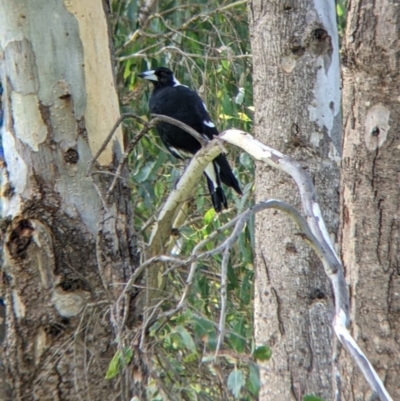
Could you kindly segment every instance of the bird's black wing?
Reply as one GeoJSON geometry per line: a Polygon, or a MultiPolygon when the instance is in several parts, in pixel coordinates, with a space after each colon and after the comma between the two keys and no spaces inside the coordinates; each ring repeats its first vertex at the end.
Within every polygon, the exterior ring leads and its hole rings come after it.
{"type": "MultiPolygon", "coordinates": [[[[214,161],[222,182],[226,185],[233,188],[238,194],[242,194],[240,187],[237,180],[233,174],[225,155],[221,153],[214,161]]],[[[219,135],[219,133],[212,121],[209,115],[206,107],[199,96],[196,94],[198,98],[196,102],[196,114],[199,116],[202,123],[202,131],[200,132],[203,136],[208,138],[210,140],[219,135]]]]}
{"type": "MultiPolygon", "coordinates": [[[[149,104],[151,113],[165,115],[180,121],[188,125],[201,134],[202,133],[201,110],[198,103],[202,101],[197,94],[183,85],[173,87],[165,87],[155,90],[151,96],[149,104]]],[[[164,144],[173,155],[180,158],[189,158],[201,148],[201,144],[193,137],[185,131],[171,124],[165,123],[158,123],[157,129],[164,144]]]]}

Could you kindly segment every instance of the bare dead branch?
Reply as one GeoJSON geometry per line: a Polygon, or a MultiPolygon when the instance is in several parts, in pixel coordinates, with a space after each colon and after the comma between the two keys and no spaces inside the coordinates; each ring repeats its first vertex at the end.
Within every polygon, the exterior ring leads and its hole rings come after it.
{"type": "Polygon", "coordinates": [[[102,145],[97,152],[93,158],[90,163],[87,171],[86,176],[89,176],[94,164],[100,155],[104,150],[113,136],[115,132],[119,126],[125,119],[130,118],[136,119],[139,122],[144,125],[145,125],[149,124],[144,120],[138,116],[132,113],[125,113],[127,114],[122,114],[118,120],[116,122],[102,145]]]}
{"type": "Polygon", "coordinates": [[[333,322],[333,327],[336,334],[342,344],[352,357],[362,372],[366,380],[375,393],[378,395],[381,401],[394,401],[388,393],[383,383],[373,367],[365,355],[359,347],[356,342],[350,334],[345,325],[346,323],[346,317],[343,311],[340,315],[335,315],[333,322]]]}
{"type": "Polygon", "coordinates": [[[186,124],[176,119],[172,118],[168,116],[156,114],[152,114],[152,117],[156,117],[159,121],[166,122],[170,124],[178,127],[185,131],[191,135],[200,142],[201,146],[203,147],[210,141],[208,140],[207,140],[199,133],[197,131],[186,124]]]}
{"type": "Polygon", "coordinates": [[[177,184],[175,189],[171,193],[159,214],[157,218],[155,226],[152,232],[149,245],[150,251],[150,255],[155,256],[163,252],[163,247],[171,232],[173,222],[175,218],[179,208],[182,203],[192,196],[194,188],[202,175],[205,168],[220,152],[214,139],[205,147],[200,150],[192,160],[177,184]]]}
{"type": "MultiPolygon", "coordinates": [[[[207,143],[203,137],[185,124],[165,116],[155,115],[156,118],[149,123],[142,121],[146,126],[131,143],[121,160],[115,177],[107,195],[112,191],[130,152],[145,133],[159,122],[163,121],[177,126],[196,138],[204,147],[193,158],[174,191],[170,195],[160,213],[150,239],[150,255],[154,256],[138,268],[125,287],[116,304],[117,311],[128,290],[143,271],[156,262],[169,262],[177,265],[192,264],[183,294],[176,308],[158,315],[157,318],[169,317],[183,308],[197,265],[197,259],[207,258],[223,251],[221,277],[221,310],[218,328],[219,333],[216,351],[217,356],[223,341],[225,324],[227,297],[227,268],[230,250],[250,216],[258,211],[272,207],[283,211],[291,216],[299,227],[308,243],[318,255],[331,282],[335,300],[335,319],[333,323],[336,334],[358,365],[372,388],[385,400],[391,400],[378,376],[347,330],[349,304],[346,284],[341,263],[332,245],[324,223],[312,182],[308,174],[296,161],[261,143],[245,132],[233,129],[223,132],[218,138],[207,143]],[[204,241],[195,248],[190,259],[184,261],[171,257],[159,256],[168,237],[179,207],[191,194],[205,167],[219,154],[218,139],[240,147],[256,159],[261,161],[290,175],[298,186],[306,219],[293,207],[282,202],[274,200],[261,203],[243,213],[231,222],[235,227],[231,235],[220,245],[214,249],[199,255],[198,251],[205,243],[204,241]]],[[[95,161],[110,141],[115,131],[124,118],[139,118],[131,114],[121,116],[114,126],[108,137],[91,162],[88,171],[88,175],[95,161]]],[[[158,309],[156,305],[147,320],[146,327],[152,321],[158,309]]]]}
{"type": "MultiPolygon", "coordinates": [[[[138,52],[125,56],[118,57],[116,61],[121,62],[131,59],[156,57],[167,52],[176,53],[186,57],[205,59],[215,61],[221,60],[225,60],[227,57],[223,55],[219,56],[213,56],[200,54],[190,53],[185,52],[178,48],[179,47],[168,45],[170,46],[165,46],[158,50],[152,53],[149,53],[142,50],[138,52]]],[[[239,55],[230,55],[229,58],[230,60],[243,59],[251,59],[253,54],[241,54],[239,55]]]]}
{"type": "Polygon", "coordinates": [[[320,208],[316,200],[317,196],[311,179],[309,175],[301,166],[298,162],[283,154],[259,142],[249,134],[243,131],[232,129],[219,134],[220,139],[237,146],[241,148],[256,159],[265,163],[290,175],[296,183],[301,197],[303,211],[311,231],[320,244],[327,262],[324,266],[325,272],[331,280],[334,292],[335,302],[335,311],[337,315],[343,309],[349,323],[349,299],[342,265],[331,243],[321,212],[320,208]]]}
{"type": "Polygon", "coordinates": [[[106,195],[106,201],[108,200],[111,194],[114,189],[118,179],[122,178],[121,175],[122,171],[129,156],[132,151],[143,136],[148,133],[148,131],[156,125],[158,121],[156,118],[149,123],[148,122],[145,126],[135,137],[129,144],[126,149],[121,159],[114,177],[109,189],[106,195]]]}
{"type": "Polygon", "coordinates": [[[138,16],[138,21],[139,25],[143,28],[149,23],[149,18],[154,11],[157,5],[158,1],[159,0],[145,0],[142,4],[139,9],[138,16]]]}
{"type": "MultiPolygon", "coordinates": [[[[180,26],[176,29],[181,32],[187,30],[192,23],[198,20],[205,20],[214,14],[220,13],[241,5],[246,4],[246,0],[238,0],[238,1],[231,3],[227,5],[216,8],[211,11],[207,13],[200,13],[195,15],[180,26]]],[[[135,41],[138,37],[143,36],[147,36],[145,31],[142,29],[137,29],[128,39],[122,46],[118,51],[118,53],[122,52],[125,48],[135,41]]],[[[152,19],[157,18],[162,18],[164,13],[159,13],[148,16],[147,23],[152,19]]],[[[172,31],[162,36],[167,39],[173,36],[175,32],[173,29],[172,31]]],[[[157,37],[160,35],[151,35],[157,37]]]]}
{"type": "MultiPolygon", "coordinates": [[[[220,245],[213,250],[196,256],[203,258],[209,257],[216,253],[224,252],[221,279],[221,312],[219,326],[218,350],[222,343],[224,330],[226,309],[226,293],[224,289],[226,285],[226,268],[229,250],[241,231],[250,214],[255,213],[258,208],[276,208],[290,215],[299,227],[304,235],[303,239],[311,246],[322,261],[325,271],[331,282],[335,300],[335,331],[339,339],[346,347],[363,373],[373,390],[382,396],[382,400],[391,400],[378,380],[379,378],[373,369],[372,365],[365,363],[364,356],[359,350],[346,327],[349,323],[349,300],[342,265],[332,245],[317,201],[317,197],[311,179],[308,174],[297,162],[277,151],[261,143],[245,132],[232,129],[222,133],[219,138],[231,144],[238,146],[255,158],[290,175],[295,181],[299,189],[305,218],[293,207],[282,202],[274,200],[259,204],[239,216],[232,234],[220,245]],[[338,317],[340,317],[340,325],[338,325],[338,317]]],[[[193,258],[193,262],[182,298],[176,308],[161,314],[156,318],[169,317],[183,308],[188,290],[196,268],[196,258],[193,258]]],[[[185,172],[185,176],[191,176],[194,172],[196,159],[204,152],[209,151],[218,145],[214,139],[193,158],[188,168],[185,172]]],[[[152,234],[153,241],[158,235],[158,240],[166,239],[167,227],[171,228],[172,220],[170,217],[168,223],[163,228],[164,232],[161,236],[157,233],[158,227],[152,234]]],[[[177,188],[173,197],[177,199],[181,196],[179,192],[185,193],[183,187],[177,188]]],[[[163,217],[159,215],[159,221],[168,222],[163,217]]],[[[170,205],[177,208],[180,202],[170,205]]],[[[165,215],[165,211],[160,213],[165,215]]]]}

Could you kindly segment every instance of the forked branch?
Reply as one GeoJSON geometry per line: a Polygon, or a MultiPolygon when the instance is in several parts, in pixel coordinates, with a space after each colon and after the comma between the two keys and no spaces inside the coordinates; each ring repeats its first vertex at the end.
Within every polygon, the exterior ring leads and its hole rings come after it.
{"type": "MultiPolygon", "coordinates": [[[[179,303],[175,309],[161,314],[157,318],[168,317],[175,313],[182,308],[194,275],[198,260],[220,252],[224,253],[222,270],[226,269],[230,248],[250,216],[258,211],[267,208],[275,208],[283,211],[291,216],[304,234],[303,238],[313,248],[323,264],[326,273],[331,282],[335,301],[335,314],[333,322],[333,328],[338,338],[356,362],[373,391],[380,396],[381,401],[392,401],[377,373],[351,336],[347,328],[349,324],[349,299],[342,265],[331,243],[321,212],[314,187],[310,177],[300,164],[289,157],[261,143],[245,132],[234,129],[223,132],[216,138],[208,143],[195,155],[158,215],[155,226],[151,236],[148,255],[153,258],[144,263],[129,281],[129,286],[133,284],[141,272],[153,263],[167,260],[175,264],[180,264],[178,259],[159,256],[163,253],[164,246],[170,235],[174,220],[181,206],[191,195],[206,166],[221,152],[220,140],[237,146],[248,153],[255,159],[263,162],[290,175],[296,183],[300,193],[304,217],[293,207],[280,201],[272,200],[260,203],[234,219],[228,226],[235,224],[234,232],[219,246],[213,250],[200,254],[200,250],[204,243],[199,244],[193,251],[192,256],[181,263],[186,264],[192,263],[184,292],[179,303]]],[[[221,313],[219,327],[218,349],[222,343],[225,321],[226,297],[224,272],[222,272],[221,299],[221,313]]],[[[153,126],[161,120],[180,127],[199,140],[198,132],[193,133],[191,129],[180,122],[164,116],[158,116],[147,125],[153,126]]],[[[94,164],[95,158],[90,165],[90,169],[94,164]]],[[[108,138],[109,141],[113,135],[113,131],[108,138]]],[[[122,117],[116,125],[122,122],[122,117]]]]}
{"type": "MultiPolygon", "coordinates": [[[[335,304],[335,315],[333,323],[333,327],[338,338],[357,364],[374,392],[380,396],[381,401],[392,401],[379,377],[352,337],[347,328],[349,324],[349,298],[342,264],[332,245],[325,225],[311,178],[298,162],[283,154],[261,143],[246,132],[234,129],[224,131],[194,156],[181,179],[190,186],[179,185],[168,199],[157,220],[157,225],[152,234],[152,242],[157,238],[158,245],[162,247],[172,226],[172,217],[177,213],[171,209],[178,208],[180,204],[190,196],[192,190],[200,175],[210,160],[219,153],[218,141],[221,140],[238,147],[245,151],[255,159],[263,162],[290,175],[296,183],[300,193],[303,211],[305,218],[295,209],[283,202],[273,201],[266,202],[263,206],[278,208],[287,213],[294,219],[301,229],[308,244],[313,247],[322,262],[333,289],[335,304]],[[217,153],[213,153],[213,149],[217,149],[217,153]]],[[[222,290],[221,313],[219,328],[220,334],[218,345],[222,342],[225,314],[226,294],[222,290]]],[[[219,250],[224,252],[223,264],[225,264],[230,248],[223,246],[218,246],[219,250]]],[[[177,309],[183,306],[183,302],[187,292],[186,288],[177,309]]],[[[190,271],[187,286],[194,272],[190,271]]],[[[179,122],[168,121],[178,126],[179,122]]],[[[196,260],[191,267],[195,268],[196,260]]],[[[222,282],[221,289],[225,288],[222,282]]]]}

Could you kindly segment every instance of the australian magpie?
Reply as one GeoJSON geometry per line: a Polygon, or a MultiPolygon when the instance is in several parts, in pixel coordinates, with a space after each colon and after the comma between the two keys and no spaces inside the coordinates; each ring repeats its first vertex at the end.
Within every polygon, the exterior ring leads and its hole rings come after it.
{"type": "MultiPolygon", "coordinates": [[[[137,76],[151,81],[155,85],[149,101],[149,107],[151,113],[169,116],[186,124],[194,129],[207,140],[211,140],[214,136],[218,135],[218,131],[210,118],[205,105],[198,94],[179,82],[168,68],[159,67],[153,70],[142,72],[137,76]]],[[[206,168],[204,172],[206,177],[214,208],[219,213],[223,206],[227,209],[227,201],[220,182],[232,188],[239,194],[243,194],[224,154],[220,154],[206,168]]],[[[173,125],[162,122],[157,125],[157,130],[163,143],[172,155],[181,159],[191,158],[201,147],[200,142],[187,132],[173,125]]]]}

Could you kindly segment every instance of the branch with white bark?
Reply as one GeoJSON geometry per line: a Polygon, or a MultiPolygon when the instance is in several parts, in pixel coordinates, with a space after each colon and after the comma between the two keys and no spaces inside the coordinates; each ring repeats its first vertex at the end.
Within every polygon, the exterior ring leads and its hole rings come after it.
{"type": "MultiPolygon", "coordinates": [[[[200,141],[203,147],[194,157],[160,211],[150,238],[148,255],[152,258],[141,265],[130,279],[117,303],[117,311],[127,292],[146,268],[158,262],[168,262],[177,265],[191,264],[184,292],[176,308],[156,316],[156,320],[171,316],[183,308],[190,287],[192,283],[198,260],[223,252],[221,271],[221,310],[218,341],[216,352],[217,355],[223,341],[227,298],[226,284],[227,268],[230,250],[250,216],[259,211],[269,208],[278,209],[288,214],[296,223],[303,234],[303,238],[314,250],[321,261],[332,286],[335,302],[335,315],[333,321],[333,328],[338,338],[357,364],[370,386],[382,401],[391,401],[391,398],[373,367],[356,343],[347,328],[349,324],[349,299],[342,265],[332,245],[318,204],[315,190],[310,177],[297,161],[263,144],[246,132],[234,129],[227,130],[204,146],[204,139],[195,131],[183,123],[166,116],[157,115],[150,123],[146,123],[142,135],[134,139],[130,151],[144,133],[161,121],[175,125],[186,131],[200,141]],[[203,241],[195,247],[190,258],[185,261],[170,257],[160,256],[169,237],[175,220],[183,203],[190,198],[207,165],[222,152],[221,140],[238,147],[245,151],[255,159],[263,162],[290,175],[297,184],[301,198],[304,217],[293,207],[281,201],[273,200],[262,202],[238,216],[223,227],[225,229],[235,224],[232,234],[223,243],[213,250],[200,254],[200,250],[211,238],[203,241]]],[[[143,328],[143,330],[154,320],[156,305],[143,328]]],[[[110,133],[104,146],[112,137],[114,131],[124,118],[120,118],[110,133]]],[[[125,152],[119,167],[120,171],[130,152],[125,152]]],[[[101,151],[100,150],[89,166],[88,174],[101,151]]],[[[109,196],[115,184],[115,179],[107,194],[109,196]]],[[[125,118],[130,117],[137,118],[133,115],[126,115],[125,118]]]]}
{"type": "MultiPolygon", "coordinates": [[[[167,200],[157,219],[156,224],[151,236],[150,247],[154,251],[161,251],[173,228],[172,224],[181,204],[191,196],[196,185],[206,166],[220,153],[219,140],[236,146],[250,154],[253,158],[290,175],[296,183],[300,194],[304,216],[291,206],[279,201],[267,201],[260,208],[274,207],[288,213],[295,221],[303,233],[304,238],[317,254],[331,283],[335,302],[335,314],[333,322],[333,328],[338,338],[360,369],[370,386],[382,401],[390,401],[391,399],[379,377],[373,367],[357,345],[347,328],[349,324],[349,298],[342,264],[333,247],[326,228],[317,199],[316,193],[309,174],[303,169],[299,163],[287,156],[263,144],[246,132],[234,129],[230,129],[223,132],[199,151],[191,161],[176,187],[167,200]]],[[[221,313],[219,327],[218,351],[222,341],[225,321],[226,297],[226,272],[222,271],[221,294],[221,313]]],[[[234,233],[240,232],[248,218],[244,218],[245,213],[238,220],[234,232],[224,243],[215,250],[224,251],[222,270],[227,263],[230,247],[226,244],[237,237],[234,233]]],[[[198,261],[194,260],[187,281],[187,286],[177,308],[170,312],[174,313],[182,307],[198,261]]],[[[180,122],[167,119],[163,116],[157,116],[158,119],[176,125],[190,133],[190,129],[180,122]]]]}

